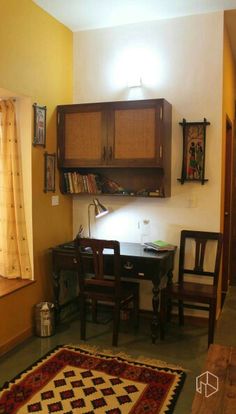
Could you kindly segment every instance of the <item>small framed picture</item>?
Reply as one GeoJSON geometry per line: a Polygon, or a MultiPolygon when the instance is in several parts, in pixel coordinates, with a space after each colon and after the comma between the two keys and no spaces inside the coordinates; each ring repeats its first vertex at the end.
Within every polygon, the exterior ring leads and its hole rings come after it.
{"type": "Polygon", "coordinates": [[[56,153],[50,154],[46,152],[44,154],[45,159],[44,164],[45,164],[44,169],[44,192],[55,192],[55,173],[56,157],[56,153]]]}
{"type": "Polygon", "coordinates": [[[183,152],[182,171],[181,178],[178,179],[182,184],[186,181],[192,181],[201,182],[202,185],[209,179],[205,179],[205,163],[206,141],[206,127],[211,124],[204,118],[203,122],[188,122],[184,119],[180,124],[183,129],[183,152]]]}
{"type": "Polygon", "coordinates": [[[34,112],[34,132],[33,145],[35,146],[37,145],[45,147],[46,145],[46,106],[40,106],[36,103],[33,104],[34,112]]]}

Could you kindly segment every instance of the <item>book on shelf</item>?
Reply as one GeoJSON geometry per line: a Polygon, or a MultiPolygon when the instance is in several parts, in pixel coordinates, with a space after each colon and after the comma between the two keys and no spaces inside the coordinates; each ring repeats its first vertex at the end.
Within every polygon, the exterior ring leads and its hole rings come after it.
{"type": "Polygon", "coordinates": [[[68,173],[64,173],[65,188],[66,193],[70,193],[70,189],[69,180],[68,173]]]}
{"type": "Polygon", "coordinates": [[[68,174],[69,182],[69,189],[70,193],[74,193],[74,188],[73,184],[72,173],[69,172],[68,174]]]}
{"type": "Polygon", "coordinates": [[[157,241],[149,242],[145,242],[144,245],[146,248],[151,249],[158,251],[171,251],[175,250],[176,246],[173,245],[167,242],[160,240],[155,240],[157,241]]]}
{"type": "Polygon", "coordinates": [[[95,174],[80,174],[80,173],[76,171],[72,172],[68,171],[70,172],[64,172],[64,180],[66,193],[77,194],[82,193],[99,194],[101,193],[101,189],[99,184],[100,180],[99,176],[95,174]]]}

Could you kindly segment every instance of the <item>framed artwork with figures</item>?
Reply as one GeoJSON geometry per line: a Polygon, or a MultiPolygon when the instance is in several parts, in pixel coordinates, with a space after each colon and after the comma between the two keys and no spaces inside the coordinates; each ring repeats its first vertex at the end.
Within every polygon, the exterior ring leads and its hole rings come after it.
{"type": "Polygon", "coordinates": [[[44,154],[44,165],[45,163],[44,170],[44,192],[55,192],[55,175],[56,157],[56,153],[50,154],[46,152],[44,154]]]}
{"type": "Polygon", "coordinates": [[[188,122],[184,119],[180,124],[183,129],[183,152],[182,169],[181,178],[178,179],[182,184],[186,181],[195,181],[200,182],[203,184],[208,181],[205,177],[205,164],[206,142],[206,126],[211,124],[204,118],[204,122],[188,122]]]}
{"type": "Polygon", "coordinates": [[[40,106],[36,103],[33,104],[34,112],[34,130],[33,145],[36,146],[41,146],[45,147],[46,145],[46,106],[40,106]]]}

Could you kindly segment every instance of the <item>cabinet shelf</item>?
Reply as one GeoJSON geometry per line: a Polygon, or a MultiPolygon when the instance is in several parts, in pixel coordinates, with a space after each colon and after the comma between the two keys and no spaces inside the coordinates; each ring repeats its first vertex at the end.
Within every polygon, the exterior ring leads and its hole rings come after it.
{"type": "Polygon", "coordinates": [[[116,196],[117,198],[121,197],[142,198],[165,198],[165,196],[163,195],[154,195],[156,196],[150,195],[146,195],[131,193],[133,194],[117,193],[84,193],[86,192],[80,193],[72,193],[62,192],[62,194],[66,194],[68,195],[81,197],[88,196],[96,197],[103,196],[116,196]]]}
{"type": "Polygon", "coordinates": [[[61,170],[61,177],[60,188],[62,193],[73,195],[95,195],[103,194],[121,196],[164,197],[163,177],[164,171],[158,168],[147,168],[143,169],[138,167],[129,169],[112,168],[104,170],[99,168],[95,169],[65,169],[61,170]]]}

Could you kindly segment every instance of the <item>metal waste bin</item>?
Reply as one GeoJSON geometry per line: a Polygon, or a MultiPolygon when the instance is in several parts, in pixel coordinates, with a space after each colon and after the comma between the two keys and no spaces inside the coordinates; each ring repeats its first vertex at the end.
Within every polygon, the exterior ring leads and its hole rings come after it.
{"type": "Polygon", "coordinates": [[[46,337],[51,336],[55,334],[55,307],[53,303],[47,302],[41,302],[35,306],[35,315],[36,331],[36,335],[42,337],[46,337]]]}

